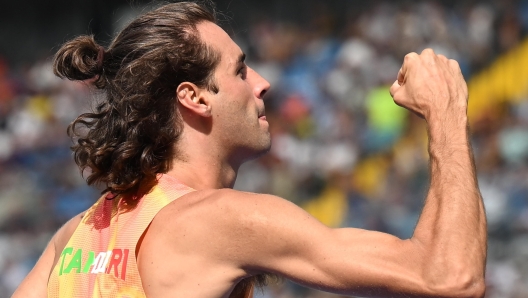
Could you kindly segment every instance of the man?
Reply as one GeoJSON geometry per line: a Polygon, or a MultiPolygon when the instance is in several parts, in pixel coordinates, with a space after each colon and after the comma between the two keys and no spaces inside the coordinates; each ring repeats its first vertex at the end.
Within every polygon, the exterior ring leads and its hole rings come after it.
{"type": "MultiPolygon", "coordinates": [[[[103,297],[250,297],[253,286],[245,281],[262,274],[275,274],[312,288],[350,295],[400,297],[483,297],[485,288],[484,277],[486,253],[486,222],[482,200],[478,189],[468,136],[467,109],[467,88],[457,63],[428,49],[419,54],[408,54],[390,90],[395,102],[423,117],[428,124],[431,182],[424,208],[412,238],[404,240],[382,233],[351,228],[330,229],[290,202],[271,195],[253,194],[232,190],[239,165],[270,150],[270,139],[263,98],[270,84],[244,63],[244,54],[202,6],[191,3],[176,3],[162,7],[139,18],[120,33],[106,52],[86,36],[64,45],[57,55],[55,70],[60,76],[78,80],[94,77],[94,85],[106,91],[107,97],[95,113],[82,116],[75,121],[88,126],[88,133],[80,137],[74,147],[77,164],[91,170],[88,183],[105,182],[109,191],[88,211],[72,219],[57,232],[34,268],[20,286],[13,297],[82,297],[86,296],[103,297]],[[173,125],[150,128],[164,121],[173,125]],[[168,139],[173,146],[156,146],[168,139]],[[195,70],[209,64],[210,72],[195,70]],[[154,205],[163,195],[165,202],[154,205]],[[95,241],[102,249],[95,252],[95,241]]],[[[69,129],[75,133],[75,124],[69,129]]]]}

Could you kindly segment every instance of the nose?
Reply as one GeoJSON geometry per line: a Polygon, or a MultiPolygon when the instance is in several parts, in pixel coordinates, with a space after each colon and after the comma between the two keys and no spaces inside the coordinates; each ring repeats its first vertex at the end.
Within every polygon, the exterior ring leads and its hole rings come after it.
{"type": "Polygon", "coordinates": [[[248,77],[251,78],[251,82],[253,86],[253,90],[256,97],[262,99],[267,91],[269,90],[271,86],[270,83],[261,76],[255,71],[251,68],[248,67],[248,77]]]}

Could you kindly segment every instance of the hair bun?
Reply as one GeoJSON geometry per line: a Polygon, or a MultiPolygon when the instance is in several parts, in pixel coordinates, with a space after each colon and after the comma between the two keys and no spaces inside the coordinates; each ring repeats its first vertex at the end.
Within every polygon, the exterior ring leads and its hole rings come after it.
{"type": "Polygon", "coordinates": [[[92,35],[89,36],[83,35],[65,43],[62,46],[56,54],[54,58],[54,74],[61,78],[66,78],[70,80],[88,80],[102,74],[103,66],[103,59],[104,49],[96,43],[92,35]]]}

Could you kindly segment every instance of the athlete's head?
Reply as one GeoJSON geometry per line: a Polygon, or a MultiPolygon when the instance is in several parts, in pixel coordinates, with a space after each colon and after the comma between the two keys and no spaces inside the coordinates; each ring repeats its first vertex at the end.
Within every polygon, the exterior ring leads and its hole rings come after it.
{"type": "Polygon", "coordinates": [[[101,183],[114,193],[134,192],[141,181],[168,171],[177,152],[175,145],[180,137],[186,117],[179,108],[214,121],[211,131],[217,139],[227,138],[226,143],[242,153],[264,151],[269,147],[269,136],[264,121],[257,119],[263,111],[261,97],[268,87],[264,80],[249,69],[243,69],[243,63],[239,63],[241,51],[221,29],[215,25],[214,11],[196,3],[183,2],[166,5],[140,16],[119,33],[105,51],[89,36],[81,36],[64,44],[55,56],[54,73],[60,77],[75,80],[90,80],[104,95],[94,112],[81,115],[69,126],[68,133],[75,139],[73,148],[75,160],[82,170],[89,168],[88,184],[101,183]],[[201,114],[192,103],[196,99],[198,104],[206,103],[211,115],[201,114]],[[239,76],[236,71],[243,72],[239,76]]]}
{"type": "MultiPolygon", "coordinates": [[[[270,137],[268,129],[268,123],[265,118],[263,97],[269,88],[269,83],[244,63],[245,55],[236,43],[230,38],[228,34],[217,25],[211,22],[201,22],[197,27],[200,39],[219,55],[219,61],[213,72],[212,80],[217,88],[217,93],[203,87],[198,87],[191,83],[185,82],[179,85],[176,92],[179,105],[179,110],[186,125],[192,126],[190,132],[200,128],[208,137],[208,145],[215,148],[209,148],[208,151],[220,156],[225,156],[232,165],[236,167],[246,160],[253,158],[268,150],[270,146],[270,137]]],[[[184,132],[184,139],[188,135],[184,132]]],[[[187,144],[187,139],[183,144],[187,144]]]]}

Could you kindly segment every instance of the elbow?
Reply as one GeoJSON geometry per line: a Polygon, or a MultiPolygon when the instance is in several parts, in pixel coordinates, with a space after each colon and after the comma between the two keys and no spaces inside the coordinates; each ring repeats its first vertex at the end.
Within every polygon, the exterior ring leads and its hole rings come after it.
{"type": "Polygon", "coordinates": [[[475,280],[473,279],[469,282],[460,282],[456,284],[451,288],[447,289],[447,293],[445,293],[447,297],[456,297],[479,298],[483,298],[485,295],[486,286],[484,280],[475,280]]]}
{"type": "Polygon", "coordinates": [[[429,290],[434,293],[433,297],[453,297],[482,298],[485,296],[486,286],[485,281],[483,276],[476,276],[472,274],[454,274],[448,279],[451,281],[440,284],[436,283],[428,286],[429,290]]]}
{"type": "Polygon", "coordinates": [[[474,255],[467,256],[457,256],[434,253],[433,254],[423,253],[418,255],[420,256],[422,285],[426,287],[425,291],[429,297],[456,297],[481,298],[485,296],[486,289],[485,276],[485,259],[484,261],[474,255]]]}
{"type": "Polygon", "coordinates": [[[475,284],[471,290],[471,296],[469,297],[482,298],[485,296],[486,288],[486,284],[484,278],[480,278],[482,279],[476,284],[475,284]]]}

